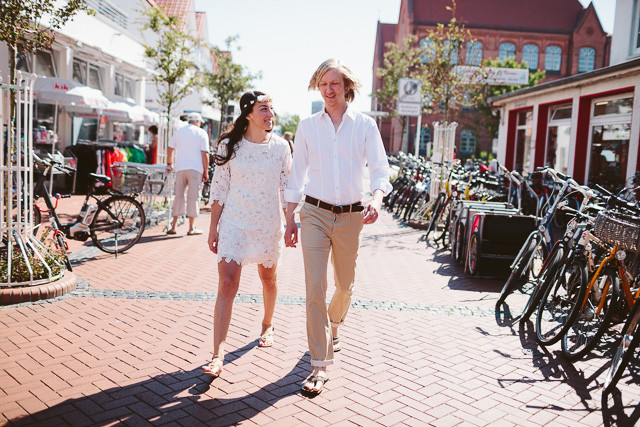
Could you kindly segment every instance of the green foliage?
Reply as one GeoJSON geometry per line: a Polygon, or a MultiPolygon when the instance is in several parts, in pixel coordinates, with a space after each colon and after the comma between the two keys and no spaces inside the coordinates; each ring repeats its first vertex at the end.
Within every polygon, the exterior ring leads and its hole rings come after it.
{"type": "MultiPolygon", "coordinates": [[[[12,262],[11,281],[16,283],[25,282],[30,280],[30,274],[24,257],[19,248],[14,246],[12,257],[12,262]]],[[[62,273],[64,262],[64,255],[59,251],[52,248],[48,248],[48,252],[44,254],[44,258],[51,271],[51,276],[54,277],[62,273]]],[[[33,280],[47,279],[49,276],[49,272],[46,267],[39,258],[29,249],[26,255],[33,271],[33,280]]],[[[0,256],[0,283],[8,283],[8,259],[5,251],[0,256]]]]}
{"type": "MultiPolygon", "coordinates": [[[[237,43],[238,35],[232,37],[228,37],[225,42],[226,46],[225,51],[214,45],[211,49],[215,62],[213,66],[213,71],[204,75],[203,84],[212,94],[214,100],[204,100],[209,104],[217,107],[224,112],[230,101],[237,99],[246,91],[250,88],[254,79],[262,77],[260,73],[254,74],[249,73],[245,68],[233,61],[232,53],[233,45],[237,43]]],[[[219,134],[222,134],[222,119],[219,125],[219,134]]]]}
{"type": "Polygon", "coordinates": [[[32,52],[50,47],[55,37],[54,30],[59,29],[77,13],[83,11],[94,13],[87,6],[84,0],[70,0],[61,6],[57,0],[2,0],[2,13],[0,13],[0,41],[5,42],[9,50],[9,69],[11,82],[16,83],[14,74],[19,55],[23,53],[32,52]],[[42,23],[43,18],[48,18],[49,23],[46,28],[42,23]]]}
{"type": "Polygon", "coordinates": [[[182,17],[169,15],[166,11],[150,7],[146,7],[141,10],[145,20],[142,26],[142,30],[149,30],[156,34],[157,38],[155,45],[144,44],[146,57],[150,59],[153,67],[156,72],[152,79],[156,83],[159,104],[164,107],[164,112],[168,121],[172,114],[173,106],[190,93],[196,82],[195,65],[191,59],[193,50],[199,47],[197,41],[182,30],[182,17]]]}
{"type": "Polygon", "coordinates": [[[280,125],[283,136],[286,131],[290,132],[295,136],[298,125],[300,121],[300,117],[297,115],[283,115],[278,117],[278,122],[280,125]]]}
{"type": "Polygon", "coordinates": [[[422,89],[425,100],[424,108],[428,112],[441,112],[445,122],[449,122],[454,112],[462,106],[467,104],[466,94],[469,90],[469,84],[460,74],[455,72],[455,67],[459,61],[460,55],[467,43],[475,41],[464,25],[459,23],[455,17],[456,5],[455,0],[452,0],[452,6],[447,8],[451,13],[452,17],[447,25],[438,24],[435,30],[430,30],[424,39],[420,41],[420,52],[421,61],[419,74],[422,81],[422,89]]]}
{"type": "MultiPolygon", "coordinates": [[[[492,97],[499,96],[516,90],[537,85],[545,78],[545,72],[541,70],[536,70],[535,72],[529,71],[528,85],[490,85],[484,84],[476,87],[473,96],[475,103],[474,107],[479,114],[479,119],[477,125],[485,128],[492,137],[496,137],[498,132],[500,118],[499,111],[494,110],[486,101],[492,97]]],[[[495,59],[488,59],[483,61],[483,67],[520,69],[528,69],[526,62],[518,63],[514,58],[506,58],[505,60],[495,59]]]]}

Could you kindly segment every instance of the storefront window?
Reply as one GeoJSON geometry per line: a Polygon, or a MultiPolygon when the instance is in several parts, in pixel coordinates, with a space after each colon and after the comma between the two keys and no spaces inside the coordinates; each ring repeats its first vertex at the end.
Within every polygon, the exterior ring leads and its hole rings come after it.
{"type": "Polygon", "coordinates": [[[628,98],[623,98],[598,102],[594,103],[594,117],[621,114],[631,114],[633,107],[633,97],[626,97],[628,98]]]}
{"type": "Polygon", "coordinates": [[[73,116],[72,127],[72,144],[74,145],[80,140],[97,141],[97,132],[98,122],[97,118],[93,117],[79,116],[73,116]]]}
{"type": "Polygon", "coordinates": [[[571,131],[571,115],[572,107],[570,103],[552,108],[549,114],[548,130],[545,160],[545,165],[563,173],[568,173],[569,152],[571,131]]]}
{"type": "Polygon", "coordinates": [[[626,177],[630,132],[630,123],[624,124],[598,125],[592,127],[592,133],[591,156],[588,185],[600,184],[604,187],[614,191],[618,190],[625,185],[626,177]]]}
{"type": "Polygon", "coordinates": [[[520,173],[527,172],[532,172],[533,162],[531,137],[533,117],[533,112],[530,110],[518,113],[518,123],[516,135],[516,144],[514,169],[520,173]]]}

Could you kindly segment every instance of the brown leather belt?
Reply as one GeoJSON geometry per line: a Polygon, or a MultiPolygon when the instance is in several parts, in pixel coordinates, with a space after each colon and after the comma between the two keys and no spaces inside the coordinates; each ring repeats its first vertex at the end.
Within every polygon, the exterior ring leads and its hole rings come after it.
{"type": "Polygon", "coordinates": [[[325,209],[330,211],[336,214],[348,213],[353,212],[361,212],[364,210],[364,206],[362,206],[361,202],[357,202],[349,205],[336,206],[322,201],[308,195],[305,197],[305,201],[317,207],[325,209]]]}

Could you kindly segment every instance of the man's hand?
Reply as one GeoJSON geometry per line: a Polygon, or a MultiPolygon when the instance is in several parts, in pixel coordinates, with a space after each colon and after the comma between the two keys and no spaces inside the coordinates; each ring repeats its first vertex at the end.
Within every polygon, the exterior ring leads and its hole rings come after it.
{"type": "Polygon", "coordinates": [[[363,212],[363,224],[372,224],[376,222],[378,218],[382,203],[383,196],[383,192],[379,189],[375,190],[373,195],[373,199],[368,203],[363,212]]]}
{"type": "Polygon", "coordinates": [[[298,229],[297,225],[293,216],[291,218],[287,218],[286,225],[285,235],[284,235],[286,247],[291,247],[295,248],[298,241],[298,229]]]}
{"type": "Polygon", "coordinates": [[[208,173],[205,169],[205,173],[204,171],[202,177],[202,182],[205,183],[209,181],[208,178],[208,173]]]}

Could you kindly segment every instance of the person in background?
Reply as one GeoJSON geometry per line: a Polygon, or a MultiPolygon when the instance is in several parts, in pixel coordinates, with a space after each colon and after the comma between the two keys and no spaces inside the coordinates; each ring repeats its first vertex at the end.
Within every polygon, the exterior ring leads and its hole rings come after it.
{"type": "Polygon", "coordinates": [[[157,156],[158,134],[158,128],[156,125],[152,125],[147,129],[151,135],[151,142],[148,148],[147,155],[147,164],[157,164],[157,156]]]}
{"type": "Polygon", "coordinates": [[[335,59],[329,59],[320,65],[311,78],[308,89],[319,91],[325,103],[325,109],[300,122],[296,132],[296,146],[291,170],[285,193],[287,203],[285,242],[288,247],[296,247],[298,228],[293,214],[304,195],[305,202],[300,211],[301,240],[305,271],[307,322],[307,331],[310,356],[313,373],[302,386],[302,393],[315,395],[321,392],[328,378],[327,367],[333,363],[334,353],[340,350],[339,328],[344,322],[350,305],[355,276],[355,269],[363,224],[372,224],[378,219],[383,196],[392,190],[388,175],[389,166],[379,130],[374,119],[356,111],[349,105],[361,85],[350,69],[335,59]],[[328,258],[330,254],[334,269],[335,291],[328,308],[326,304],[328,258]],[[366,164],[369,168],[370,188],[373,198],[366,206],[362,204],[365,192],[363,182],[366,164]]]}
{"type": "Polygon", "coordinates": [[[171,227],[166,233],[170,235],[175,235],[178,218],[186,213],[189,224],[187,235],[203,234],[201,230],[195,228],[194,221],[198,214],[199,190],[201,183],[208,181],[209,151],[209,139],[207,133],[201,128],[202,118],[199,113],[190,113],[187,118],[188,125],[175,131],[169,143],[167,154],[167,166],[170,171],[176,170],[175,183],[175,197],[172,210],[173,219],[171,227]],[[185,210],[185,190],[187,194],[185,210]],[[175,167],[173,161],[175,151],[175,167]]]}
{"type": "Polygon", "coordinates": [[[216,166],[210,189],[211,221],[208,240],[210,250],[217,254],[219,281],[214,313],[214,342],[213,357],[210,363],[202,368],[203,374],[214,377],[219,376],[223,370],[224,348],[232,314],[233,302],[238,290],[243,266],[253,263],[258,264],[258,273],[262,283],[265,310],[262,325],[262,331],[258,343],[259,347],[271,347],[274,343],[274,329],[272,322],[277,296],[277,265],[282,249],[284,203],[283,194],[291,161],[290,149],[286,141],[273,133],[274,115],[271,98],[263,92],[249,91],[240,98],[240,114],[232,128],[220,137],[217,153],[213,156],[216,166]]]}
{"type": "Polygon", "coordinates": [[[286,131],[284,134],[284,139],[288,142],[292,155],[293,153],[293,144],[294,146],[293,139],[293,135],[290,131],[286,131]]]}

